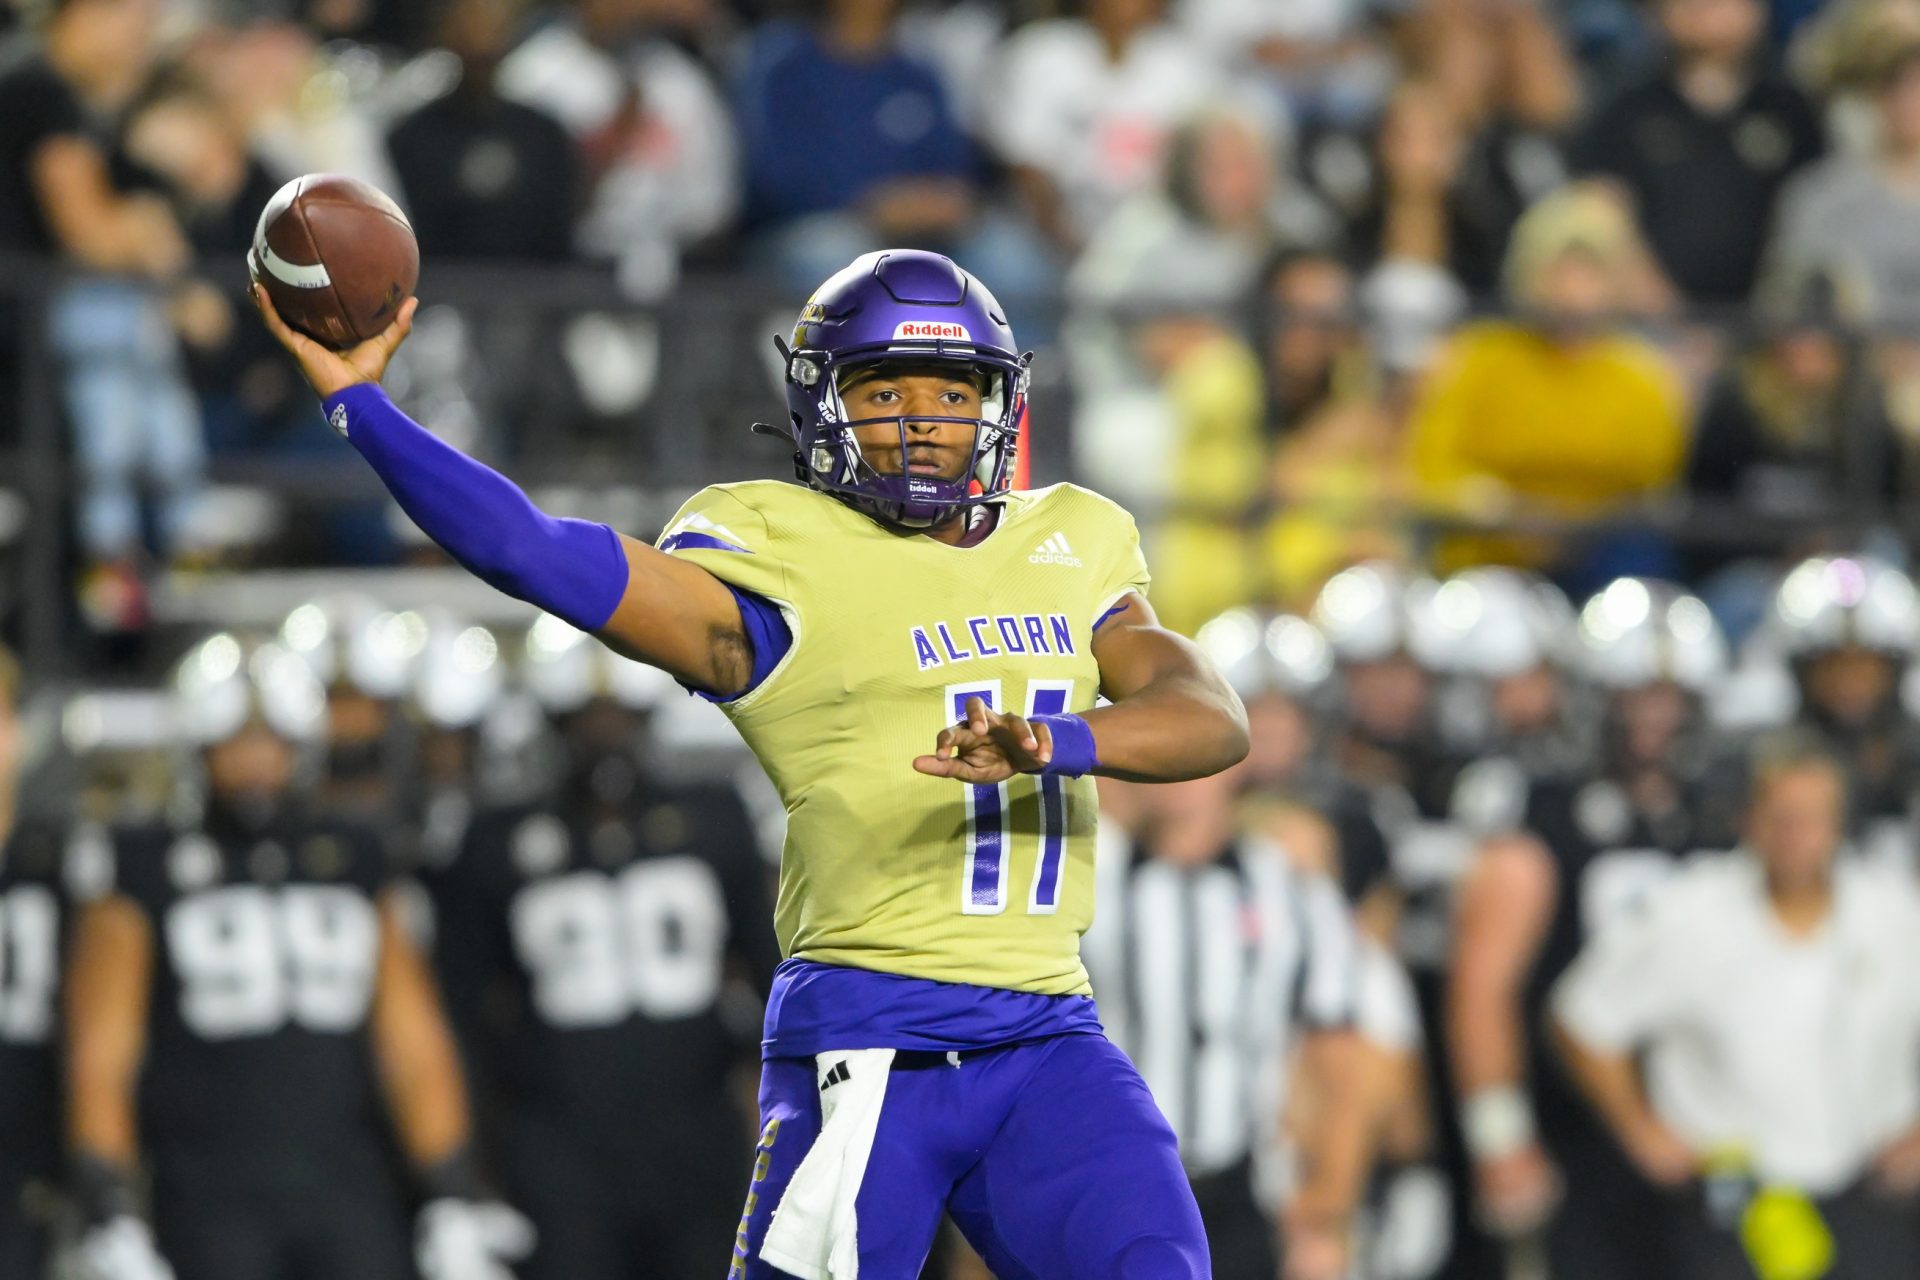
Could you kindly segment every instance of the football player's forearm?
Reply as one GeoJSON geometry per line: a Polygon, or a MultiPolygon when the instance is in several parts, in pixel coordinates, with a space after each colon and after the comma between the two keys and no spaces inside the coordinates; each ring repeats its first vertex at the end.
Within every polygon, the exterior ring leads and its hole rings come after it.
{"type": "Polygon", "coordinates": [[[1232,691],[1205,672],[1169,673],[1114,704],[1086,712],[1083,717],[1092,730],[1099,763],[1096,774],[1123,780],[1143,782],[1176,782],[1211,775],[1238,763],[1247,753],[1249,742],[1244,709],[1232,691]]]}
{"type": "Polygon", "coordinates": [[[1551,922],[1558,881],[1549,852],[1531,835],[1516,834],[1487,841],[1477,851],[1473,870],[1460,890],[1455,919],[1456,942],[1447,989],[1446,1033],[1458,1093],[1463,1099],[1485,1090],[1516,1086],[1524,1080],[1527,1065],[1520,996],[1551,922]]]}
{"type": "Polygon", "coordinates": [[[372,1019],[373,1049],[380,1078],[403,1150],[416,1168],[431,1167],[467,1146],[470,1135],[467,1095],[456,1048],[423,958],[403,933],[396,908],[389,901],[382,909],[382,951],[372,1019]]]}
{"type": "Polygon", "coordinates": [[[1305,1138],[1306,1177],[1295,1199],[1295,1211],[1313,1223],[1342,1224],[1350,1217],[1364,1189],[1372,1148],[1372,1098],[1366,1072],[1366,1046],[1353,1031],[1329,1031],[1313,1034],[1306,1047],[1305,1062],[1314,1079],[1314,1095],[1319,1104],[1311,1131],[1305,1138]]]}
{"type": "Polygon", "coordinates": [[[1485,1089],[1521,1084],[1525,1074],[1525,1053],[1520,1030],[1520,1009],[1517,989],[1501,984],[1488,975],[1456,970],[1450,985],[1446,1027],[1457,1092],[1464,1097],[1485,1089]]]}
{"type": "Polygon", "coordinates": [[[147,988],[150,976],[150,934],[140,910],[122,899],[109,898],[86,909],[79,917],[65,992],[67,1131],[71,1150],[129,1169],[138,1161],[135,1093],[145,1046],[147,988]]]}
{"type": "Polygon", "coordinates": [[[551,517],[539,510],[513,482],[442,441],[395,407],[376,383],[359,383],[328,396],[323,407],[329,419],[368,461],[405,513],[457,562],[499,590],[546,610],[584,630],[596,631],[611,617],[627,586],[627,561],[617,534],[605,524],[551,517]]]}

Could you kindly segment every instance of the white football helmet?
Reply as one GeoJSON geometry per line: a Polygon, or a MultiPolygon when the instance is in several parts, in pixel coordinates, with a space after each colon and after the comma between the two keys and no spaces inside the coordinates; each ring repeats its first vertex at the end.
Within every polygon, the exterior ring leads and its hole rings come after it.
{"type": "Polygon", "coordinates": [[[245,639],[223,631],[199,643],[177,666],[170,685],[171,716],[177,738],[192,745],[211,746],[230,738],[257,717],[276,733],[294,743],[309,743],[323,736],[326,725],[325,690],[307,663],[277,643],[245,639]]]}
{"type": "Polygon", "coordinates": [[[1709,608],[1699,598],[1669,583],[1629,577],[1617,579],[1589,600],[1579,615],[1577,660],[1580,672],[1597,685],[1610,690],[1630,689],[1670,680],[1699,695],[1709,694],[1727,671],[1728,653],[1725,639],[1709,608]]]}
{"type": "Polygon", "coordinates": [[[1195,639],[1244,701],[1274,695],[1296,700],[1310,699],[1324,687],[1334,670],[1334,653],[1326,638],[1308,620],[1292,614],[1269,615],[1243,607],[1219,615],[1200,627],[1195,639]]]}
{"type": "Polygon", "coordinates": [[[1439,585],[1430,577],[1384,561],[1370,561],[1341,571],[1324,585],[1311,608],[1311,620],[1325,638],[1340,663],[1376,663],[1404,653],[1428,670],[1443,670],[1449,655],[1445,628],[1438,621],[1432,605],[1439,585]]]}
{"type": "Polygon", "coordinates": [[[619,656],[594,638],[552,615],[543,615],[526,633],[521,674],[526,686],[549,714],[562,714],[580,709],[596,696],[605,696],[633,710],[654,708],[674,686],[673,679],[660,669],[619,656]]]}
{"type": "Polygon", "coordinates": [[[371,697],[392,700],[405,695],[428,639],[427,621],[417,612],[388,610],[368,596],[342,594],[311,601],[294,609],[282,623],[277,638],[285,648],[305,660],[325,688],[344,683],[371,697]]]}

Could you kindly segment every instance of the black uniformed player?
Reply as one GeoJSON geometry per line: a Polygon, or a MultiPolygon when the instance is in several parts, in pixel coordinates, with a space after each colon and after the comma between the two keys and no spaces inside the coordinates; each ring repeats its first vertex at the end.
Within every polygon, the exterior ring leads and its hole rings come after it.
{"type": "Polygon", "coordinates": [[[1600,772],[1534,781],[1518,829],[1485,842],[1462,890],[1450,982],[1447,1043],[1461,1100],[1462,1127],[1473,1161],[1479,1223],[1499,1238],[1536,1245],[1542,1229],[1549,1273],[1557,1280],[1614,1280],[1625,1275],[1659,1280],[1665,1273],[1656,1230],[1661,1205],[1568,1079],[1547,1034],[1546,993],[1601,922],[1632,907],[1689,853],[1730,843],[1737,796],[1716,796],[1694,776],[1703,752],[1700,698],[1725,670],[1725,645],[1704,603],[1663,584],[1622,578],[1593,599],[1582,613],[1579,631],[1584,670],[1608,696],[1600,772]]]}
{"type": "Polygon", "coordinates": [[[1333,653],[1325,637],[1307,619],[1287,614],[1269,615],[1237,608],[1208,621],[1196,637],[1240,696],[1249,716],[1251,747],[1245,762],[1234,772],[1250,822],[1282,844],[1338,875],[1347,898],[1357,907],[1378,899],[1387,886],[1387,849],[1367,792],[1317,753],[1333,696],[1329,687],[1334,668],[1333,653]]]}
{"type": "Polygon", "coordinates": [[[306,602],[291,610],[276,633],[276,642],[302,660],[325,689],[327,705],[325,742],[313,799],[315,806],[336,815],[385,826],[404,813],[412,795],[418,751],[412,726],[401,712],[401,699],[420,677],[430,636],[429,617],[416,610],[390,610],[367,596],[341,592],[306,602]]]}
{"type": "Polygon", "coordinates": [[[49,1236],[44,1215],[44,1190],[57,1180],[61,1166],[58,1068],[56,1055],[57,1007],[62,942],[67,924],[66,842],[58,828],[24,817],[19,784],[24,754],[24,735],[16,711],[21,688],[19,668],[4,648],[0,648],[0,1276],[30,1278],[45,1274],[49,1236]]]}
{"type": "Polygon", "coordinates": [[[1851,782],[1850,838],[1862,852],[1916,861],[1916,777],[1920,777],[1920,736],[1905,705],[1903,686],[1920,640],[1920,603],[1911,579],[1897,568],[1867,556],[1815,557],[1799,563],[1783,578],[1755,644],[1777,651],[1789,664],[1799,693],[1799,726],[1815,733],[1846,768],[1851,782]]]}
{"type": "MultiPolygon", "coordinates": [[[[1472,864],[1479,838],[1517,818],[1531,770],[1541,759],[1500,756],[1475,759],[1477,733],[1465,743],[1452,741],[1441,725],[1440,695],[1447,679],[1473,676],[1477,665],[1466,656],[1475,644],[1485,644],[1485,612],[1473,607],[1475,594],[1488,595],[1473,578],[1440,583],[1384,564],[1364,564],[1339,573],[1323,588],[1311,614],[1334,650],[1345,707],[1332,752],[1340,769],[1368,790],[1373,815],[1385,836],[1397,908],[1394,947],[1412,977],[1428,1052],[1428,1113],[1433,1120],[1437,1155],[1453,1196],[1448,1277],[1479,1277],[1495,1262],[1472,1229],[1466,1158],[1456,1115],[1449,1060],[1442,1051],[1446,979],[1458,886],[1472,864]]],[[[1549,611],[1528,610],[1522,637],[1540,654],[1552,654],[1560,642],[1549,611]]]]}
{"type": "Polygon", "coordinates": [[[116,835],[114,891],[83,911],[77,926],[67,1008],[69,1112],[76,1189],[91,1226],[80,1247],[81,1261],[104,1280],[143,1280],[175,1271],[181,1280],[412,1280],[418,1270],[430,1280],[507,1280],[499,1257],[526,1247],[527,1224],[508,1208],[487,1201],[473,1166],[462,1077],[425,962],[401,930],[386,857],[370,832],[305,812],[294,782],[298,743],[321,722],[324,694],[306,667],[283,649],[218,635],[196,648],[180,669],[175,688],[180,737],[205,746],[206,802],[199,822],[116,835]],[[134,1209],[133,1179],[142,1162],[151,1175],[155,1252],[134,1209]],[[412,1169],[423,1206],[410,1232],[403,1164],[412,1169]]]}
{"type": "Polygon", "coordinates": [[[512,1198],[535,1220],[539,1243],[522,1271],[527,1280],[599,1280],[717,1275],[737,1227],[742,1153],[749,1145],[732,1069],[756,1057],[757,1008],[727,1011],[735,973],[764,995],[778,960],[764,867],[747,814],[731,786],[670,784],[647,756],[646,709],[673,685],[655,670],[621,659],[555,619],[544,619],[530,632],[524,678],[554,717],[565,767],[553,793],[539,804],[478,812],[457,861],[428,882],[437,905],[439,965],[455,1016],[489,1096],[512,1198]]]}
{"type": "Polygon", "coordinates": [[[1456,573],[1437,588],[1432,607],[1448,633],[1450,680],[1441,695],[1440,720],[1448,738],[1462,754],[1522,762],[1526,774],[1535,777],[1585,768],[1592,758],[1592,742],[1565,669],[1575,629],[1573,608],[1562,591],[1543,577],[1511,568],[1483,566],[1456,573]]]}

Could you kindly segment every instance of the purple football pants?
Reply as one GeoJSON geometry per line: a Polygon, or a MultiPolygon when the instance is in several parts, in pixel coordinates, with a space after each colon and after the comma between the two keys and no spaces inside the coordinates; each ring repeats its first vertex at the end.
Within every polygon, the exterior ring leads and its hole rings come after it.
{"type": "MultiPolygon", "coordinates": [[[[1132,1063],[1102,1035],[1072,1034],[962,1055],[958,1067],[937,1053],[900,1054],[889,1077],[877,1133],[856,1202],[861,1280],[917,1280],[945,1209],[1000,1280],[1209,1280],[1209,1256],[1198,1208],[1179,1160],[1176,1139],[1132,1063]]],[[[820,1129],[821,1107],[814,1060],[782,1058],[765,1061],[760,1092],[761,1131],[753,1180],[736,1244],[729,1280],[783,1280],[788,1275],[759,1258],[760,1245],[786,1185],[820,1129]]]]}

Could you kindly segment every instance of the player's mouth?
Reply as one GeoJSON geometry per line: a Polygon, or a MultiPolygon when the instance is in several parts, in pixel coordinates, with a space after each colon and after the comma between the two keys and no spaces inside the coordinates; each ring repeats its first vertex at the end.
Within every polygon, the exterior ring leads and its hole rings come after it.
{"type": "Polygon", "coordinates": [[[909,452],[905,470],[907,474],[936,476],[944,478],[949,465],[942,461],[940,452],[932,450],[909,452]]]}

